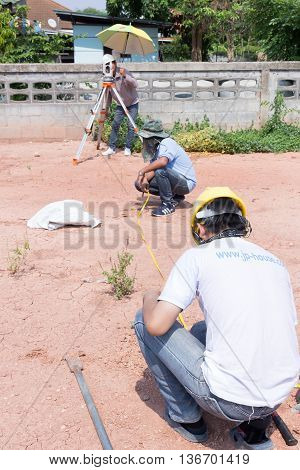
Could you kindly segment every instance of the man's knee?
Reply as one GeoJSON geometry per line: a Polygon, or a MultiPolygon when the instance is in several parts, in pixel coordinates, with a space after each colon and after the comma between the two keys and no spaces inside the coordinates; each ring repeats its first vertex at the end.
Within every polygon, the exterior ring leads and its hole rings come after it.
{"type": "Polygon", "coordinates": [[[143,310],[141,309],[139,309],[136,314],[135,319],[135,323],[143,323],[143,310]]]}
{"type": "Polygon", "coordinates": [[[164,168],[160,168],[160,169],[155,170],[155,176],[165,176],[163,177],[167,176],[167,172],[164,168]]]}
{"type": "Polygon", "coordinates": [[[115,119],[112,124],[112,129],[116,131],[118,130],[121,124],[122,120],[121,118],[121,120],[117,120],[115,119]]]}
{"type": "Polygon", "coordinates": [[[138,337],[140,337],[143,335],[143,331],[145,327],[143,319],[143,313],[142,309],[139,309],[136,314],[134,322],[134,326],[135,332],[138,337]]]}

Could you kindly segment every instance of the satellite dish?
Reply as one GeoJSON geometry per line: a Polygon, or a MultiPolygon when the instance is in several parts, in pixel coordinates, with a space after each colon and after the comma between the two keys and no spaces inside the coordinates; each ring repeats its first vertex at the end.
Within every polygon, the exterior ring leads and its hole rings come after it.
{"type": "Polygon", "coordinates": [[[51,28],[55,29],[57,26],[57,22],[53,19],[49,18],[51,19],[48,19],[48,24],[51,28]]]}

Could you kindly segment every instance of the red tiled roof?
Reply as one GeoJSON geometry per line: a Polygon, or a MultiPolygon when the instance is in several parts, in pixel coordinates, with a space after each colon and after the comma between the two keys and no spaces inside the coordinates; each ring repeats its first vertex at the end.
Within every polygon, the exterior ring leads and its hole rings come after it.
{"type": "Polygon", "coordinates": [[[54,12],[53,10],[59,10],[70,11],[69,9],[56,2],[52,0],[26,0],[27,7],[29,8],[28,17],[30,21],[37,20],[41,23],[41,27],[49,30],[53,29],[48,25],[48,19],[54,19],[57,23],[58,27],[53,30],[66,29],[72,29],[72,23],[70,22],[60,20],[54,12]]]}

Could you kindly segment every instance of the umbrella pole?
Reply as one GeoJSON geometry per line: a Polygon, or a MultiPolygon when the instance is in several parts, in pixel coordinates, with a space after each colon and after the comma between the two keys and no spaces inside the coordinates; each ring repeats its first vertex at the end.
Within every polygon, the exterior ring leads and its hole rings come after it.
{"type": "Polygon", "coordinates": [[[127,45],[128,45],[129,33],[127,33],[126,42],[125,46],[123,50],[123,55],[127,54],[126,53],[127,45]]]}

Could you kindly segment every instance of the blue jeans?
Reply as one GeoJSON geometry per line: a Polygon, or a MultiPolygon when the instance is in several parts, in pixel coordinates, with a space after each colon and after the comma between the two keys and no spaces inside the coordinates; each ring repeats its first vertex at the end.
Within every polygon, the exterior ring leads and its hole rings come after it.
{"type": "MultiPolygon", "coordinates": [[[[109,142],[109,147],[115,150],[117,141],[119,128],[121,124],[123,119],[126,115],[122,107],[118,105],[116,108],[114,120],[112,124],[112,129],[109,142]]],[[[132,144],[135,136],[135,133],[132,125],[128,119],[128,130],[125,147],[131,149],[132,144]]],[[[127,108],[130,115],[135,122],[138,112],[138,102],[137,104],[132,105],[127,108]]]]}
{"type": "Polygon", "coordinates": [[[165,167],[155,171],[155,175],[152,179],[149,184],[149,193],[155,195],[159,195],[162,201],[166,203],[171,203],[174,195],[184,195],[189,193],[190,191],[188,186],[187,179],[176,171],[169,168],[165,167]]]}
{"type": "Polygon", "coordinates": [[[244,421],[262,418],[271,414],[274,410],[267,407],[255,407],[237,404],[220,398],[212,394],[204,378],[201,366],[204,360],[206,326],[204,321],[195,324],[190,332],[185,329],[176,321],[167,333],[161,336],[152,336],[148,333],[144,324],[142,310],[137,312],[135,323],[135,331],[142,352],[149,367],[153,374],[166,405],[166,410],[173,421],[190,423],[197,422],[202,416],[203,410],[219,418],[235,422],[239,424],[244,421]]]}

